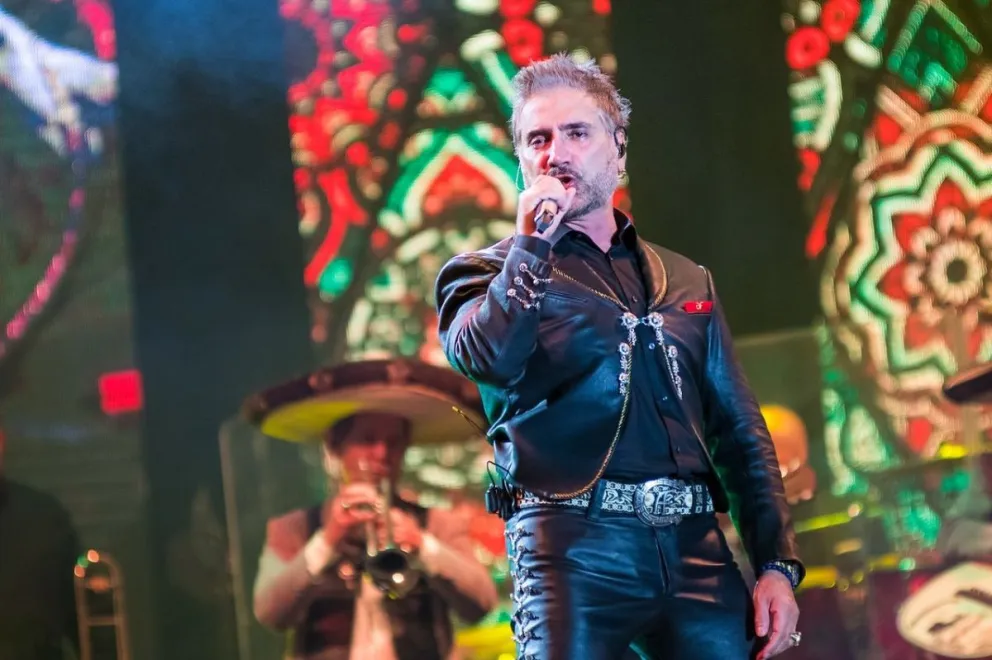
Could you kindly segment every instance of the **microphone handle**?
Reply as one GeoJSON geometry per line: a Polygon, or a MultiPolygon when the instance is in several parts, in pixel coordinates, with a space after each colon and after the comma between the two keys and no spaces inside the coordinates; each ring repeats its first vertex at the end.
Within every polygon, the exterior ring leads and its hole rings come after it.
{"type": "Polygon", "coordinates": [[[543,200],[539,206],[536,218],[536,229],[538,233],[544,233],[549,228],[555,217],[558,211],[558,205],[552,200],[543,200]]]}

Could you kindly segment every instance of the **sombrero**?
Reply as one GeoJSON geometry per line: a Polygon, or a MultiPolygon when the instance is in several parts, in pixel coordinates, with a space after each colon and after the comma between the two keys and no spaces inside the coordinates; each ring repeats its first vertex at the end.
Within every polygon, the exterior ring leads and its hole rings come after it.
{"type": "Polygon", "coordinates": [[[395,359],[348,362],[322,369],[250,396],[243,406],[244,416],[268,436],[286,441],[307,442],[323,440],[328,429],[343,419],[361,412],[379,412],[401,416],[411,421],[412,444],[427,445],[460,442],[484,436],[486,423],[478,390],[474,383],[452,369],[439,367],[413,359],[395,359]]]}
{"type": "Polygon", "coordinates": [[[988,362],[965,370],[948,379],[943,386],[943,393],[951,401],[958,404],[992,404],[992,362],[988,362]]]}

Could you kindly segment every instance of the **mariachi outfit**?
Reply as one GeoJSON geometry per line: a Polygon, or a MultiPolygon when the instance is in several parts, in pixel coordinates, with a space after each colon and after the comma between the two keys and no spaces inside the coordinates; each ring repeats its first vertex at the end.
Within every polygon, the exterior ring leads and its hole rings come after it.
{"type": "Polygon", "coordinates": [[[730,334],[709,272],[680,255],[641,240],[628,218],[616,211],[617,232],[606,254],[584,234],[562,226],[551,243],[531,236],[514,236],[486,249],[452,258],[442,269],[436,285],[440,340],[451,365],[478,383],[491,428],[488,435],[507,484],[489,495],[490,508],[507,518],[506,535],[515,588],[513,627],[520,659],[620,659],[631,642],[650,658],[747,658],[753,644],[751,598],[713,513],[731,511],[753,565],[760,571],[779,570],[797,585],[803,574],[774,449],[758,405],[733,352],[730,334]]]}
{"type": "MultiPolygon", "coordinates": [[[[466,523],[450,511],[424,508],[398,498],[392,504],[415,517],[424,529],[423,544],[415,559],[422,575],[414,590],[401,599],[390,599],[363,577],[364,545],[357,542],[339,552],[328,547],[322,534],[321,505],[294,511],[269,521],[254,591],[254,610],[259,621],[270,628],[292,632],[290,658],[304,660],[453,660],[459,657],[453,643],[452,612],[467,622],[476,622],[497,604],[496,589],[486,568],[475,559],[466,523]]],[[[337,421],[360,412],[385,412],[410,419],[413,444],[457,442],[472,439],[483,420],[476,386],[451,370],[409,360],[381,360],[346,364],[323,370],[255,396],[247,404],[247,415],[269,436],[289,440],[320,440],[337,421]]]]}

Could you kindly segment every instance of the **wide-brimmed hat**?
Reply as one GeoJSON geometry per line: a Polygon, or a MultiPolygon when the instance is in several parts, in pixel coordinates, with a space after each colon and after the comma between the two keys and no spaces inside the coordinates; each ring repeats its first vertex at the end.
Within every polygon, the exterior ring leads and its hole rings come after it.
{"type": "Polygon", "coordinates": [[[403,417],[411,421],[411,442],[420,446],[460,442],[484,437],[486,424],[478,389],[474,383],[453,370],[406,358],[349,362],[322,369],[255,394],[246,401],[243,409],[246,418],[268,436],[286,441],[305,442],[323,441],[328,429],[340,421],[358,413],[380,412],[403,417]]]}

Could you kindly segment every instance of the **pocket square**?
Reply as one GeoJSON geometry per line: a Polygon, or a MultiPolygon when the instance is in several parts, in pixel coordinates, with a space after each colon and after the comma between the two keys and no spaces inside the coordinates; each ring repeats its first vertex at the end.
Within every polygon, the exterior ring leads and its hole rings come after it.
{"type": "Polygon", "coordinates": [[[707,314],[711,313],[713,305],[713,301],[692,301],[684,303],[683,307],[684,311],[690,314],[707,314]]]}

